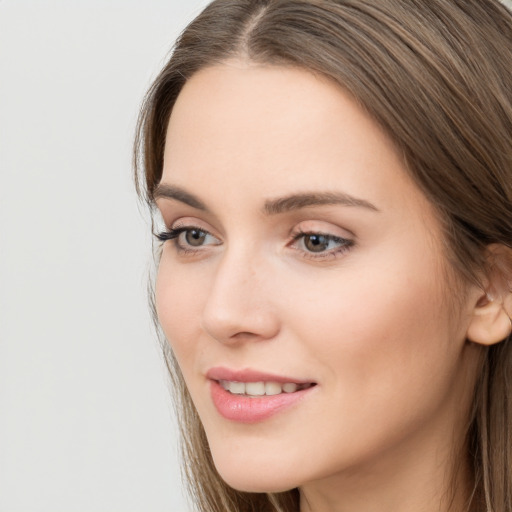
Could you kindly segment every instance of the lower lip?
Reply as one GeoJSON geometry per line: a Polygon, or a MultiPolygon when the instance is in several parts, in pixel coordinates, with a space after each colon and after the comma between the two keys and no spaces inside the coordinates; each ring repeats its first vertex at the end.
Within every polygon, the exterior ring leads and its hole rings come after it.
{"type": "Polygon", "coordinates": [[[233,394],[224,389],[217,381],[211,381],[211,396],[214,404],[221,416],[229,420],[244,423],[255,423],[263,421],[280,412],[300,402],[315,386],[291,393],[283,393],[276,395],[266,395],[261,397],[253,398],[242,395],[233,394]]]}

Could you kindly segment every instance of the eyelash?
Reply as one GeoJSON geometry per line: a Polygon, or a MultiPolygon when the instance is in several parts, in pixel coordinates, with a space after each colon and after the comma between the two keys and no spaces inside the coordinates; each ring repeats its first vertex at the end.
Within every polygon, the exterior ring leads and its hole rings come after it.
{"type": "Polygon", "coordinates": [[[213,236],[211,233],[204,229],[196,226],[182,226],[159,233],[154,234],[159,241],[164,242],[169,240],[173,240],[173,244],[178,253],[184,256],[188,255],[192,255],[197,253],[202,249],[196,249],[190,248],[179,243],[179,236],[183,233],[191,231],[198,231],[207,235],[213,236]]]}
{"type": "Polygon", "coordinates": [[[300,229],[293,235],[292,240],[295,243],[305,239],[307,236],[315,236],[324,237],[329,242],[334,242],[341,245],[333,249],[316,253],[316,254],[305,249],[295,249],[301,252],[304,258],[320,261],[328,259],[334,259],[346,252],[354,245],[354,241],[352,240],[336,236],[331,234],[315,231],[304,231],[300,229]]]}
{"type": "Polygon", "coordinates": [[[175,228],[167,231],[161,232],[154,235],[159,241],[164,242],[168,240],[173,240],[177,238],[182,233],[188,231],[196,230],[204,232],[208,234],[205,230],[192,226],[187,226],[183,227],[175,228]]]}
{"type": "MultiPolygon", "coordinates": [[[[320,232],[300,230],[292,235],[292,239],[293,245],[308,236],[315,236],[324,237],[327,241],[336,243],[340,245],[334,249],[317,253],[305,249],[293,248],[301,252],[303,257],[307,259],[320,261],[327,259],[333,259],[348,251],[354,244],[353,240],[347,239],[329,234],[320,232]]],[[[155,236],[159,241],[164,242],[172,239],[174,246],[178,253],[185,255],[191,255],[200,252],[202,248],[194,249],[179,243],[179,236],[183,233],[195,230],[210,236],[214,236],[205,229],[195,226],[181,226],[179,227],[155,234],[155,236]]]]}

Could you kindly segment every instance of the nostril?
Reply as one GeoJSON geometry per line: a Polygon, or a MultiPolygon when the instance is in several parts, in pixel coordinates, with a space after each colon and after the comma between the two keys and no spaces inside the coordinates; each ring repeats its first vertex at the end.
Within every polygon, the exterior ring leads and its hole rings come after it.
{"type": "Polygon", "coordinates": [[[240,332],[233,335],[232,338],[235,339],[255,338],[259,337],[258,336],[258,334],[252,332],[244,331],[245,332],[240,332]]]}

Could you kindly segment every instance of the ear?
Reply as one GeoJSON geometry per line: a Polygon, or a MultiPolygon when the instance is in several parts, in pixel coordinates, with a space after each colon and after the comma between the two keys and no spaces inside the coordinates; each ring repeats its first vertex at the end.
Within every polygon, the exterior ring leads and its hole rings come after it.
{"type": "Polygon", "coordinates": [[[512,332],[512,249],[498,244],[494,244],[488,247],[487,258],[488,265],[485,280],[485,286],[479,289],[475,288],[473,296],[473,306],[470,323],[467,332],[467,339],[478,344],[489,346],[505,340],[512,332]]]}

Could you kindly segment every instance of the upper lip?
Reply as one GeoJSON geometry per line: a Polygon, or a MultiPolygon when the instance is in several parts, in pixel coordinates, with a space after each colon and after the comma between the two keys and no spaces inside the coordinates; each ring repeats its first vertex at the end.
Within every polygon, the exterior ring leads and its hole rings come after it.
{"type": "Polygon", "coordinates": [[[223,367],[213,367],[207,371],[206,375],[208,379],[219,381],[250,382],[267,382],[286,383],[307,384],[314,382],[310,380],[300,379],[293,377],[272,374],[248,368],[246,369],[231,369],[223,367]]]}

